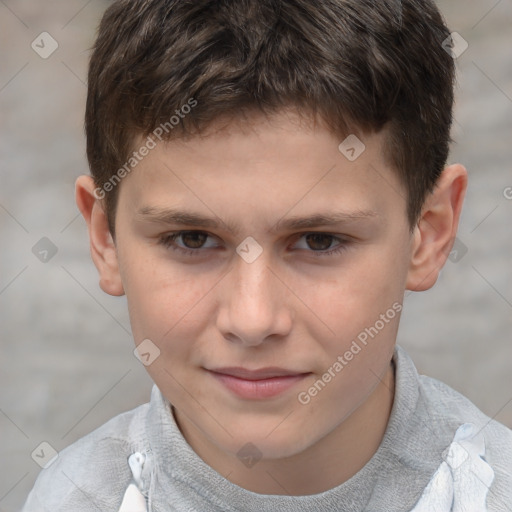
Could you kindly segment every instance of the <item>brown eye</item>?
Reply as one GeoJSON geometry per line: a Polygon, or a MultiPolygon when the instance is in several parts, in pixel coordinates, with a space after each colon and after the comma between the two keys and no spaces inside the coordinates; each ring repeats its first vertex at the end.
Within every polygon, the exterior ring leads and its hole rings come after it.
{"type": "Polygon", "coordinates": [[[175,251],[181,255],[192,256],[203,256],[209,249],[218,249],[220,248],[213,235],[203,231],[197,231],[192,230],[188,231],[181,231],[162,235],[159,240],[159,244],[166,248],[175,251]]]}
{"type": "Polygon", "coordinates": [[[334,238],[332,235],[320,233],[313,233],[305,236],[305,238],[309,248],[315,251],[324,251],[330,248],[334,238]]]}
{"type": "Polygon", "coordinates": [[[202,247],[208,238],[208,234],[202,232],[194,231],[189,232],[182,232],[179,236],[183,244],[186,248],[193,249],[197,249],[202,247]]]}
{"type": "Polygon", "coordinates": [[[351,244],[350,240],[343,236],[339,236],[328,233],[318,232],[303,233],[294,245],[294,249],[301,251],[302,254],[317,257],[337,256],[346,250],[351,244]]]}

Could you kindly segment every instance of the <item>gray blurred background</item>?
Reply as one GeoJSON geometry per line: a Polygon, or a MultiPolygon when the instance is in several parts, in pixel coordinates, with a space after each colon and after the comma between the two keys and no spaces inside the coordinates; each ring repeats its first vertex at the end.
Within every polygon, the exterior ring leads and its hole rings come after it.
{"type": "MultiPolygon", "coordinates": [[[[0,237],[0,512],[19,510],[40,469],[41,453],[49,454],[45,441],[58,451],[119,413],[148,401],[151,382],[140,362],[135,360],[125,300],[108,296],[99,289],[96,271],[90,259],[86,229],[74,203],[75,177],[87,172],[83,126],[87,63],[99,19],[108,2],[100,0],[0,0],[0,237]]],[[[420,372],[441,379],[470,398],[483,412],[512,427],[512,86],[512,0],[442,0],[439,4],[452,30],[458,32],[470,46],[457,60],[459,76],[453,149],[450,162],[460,161],[468,167],[470,180],[456,248],[432,291],[407,295],[399,341],[414,358],[420,372]]]]}

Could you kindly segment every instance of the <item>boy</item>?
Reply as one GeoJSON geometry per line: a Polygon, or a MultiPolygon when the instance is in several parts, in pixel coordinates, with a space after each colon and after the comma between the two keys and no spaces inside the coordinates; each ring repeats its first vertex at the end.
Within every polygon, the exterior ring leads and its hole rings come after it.
{"type": "Polygon", "coordinates": [[[410,358],[395,343],[405,290],[423,291],[433,286],[453,244],[467,183],[466,171],[459,163],[445,167],[452,115],[454,63],[445,46],[450,34],[432,1],[281,0],[117,0],[106,10],[90,65],[86,115],[87,149],[92,175],[78,178],[75,198],[89,228],[92,258],[99,271],[101,289],[112,295],[126,294],[137,353],[155,382],[150,403],[120,415],[62,452],[55,463],[41,473],[24,511],[318,511],[439,512],[512,510],[512,432],[484,415],[466,399],[442,383],[418,375],[410,358]]]}

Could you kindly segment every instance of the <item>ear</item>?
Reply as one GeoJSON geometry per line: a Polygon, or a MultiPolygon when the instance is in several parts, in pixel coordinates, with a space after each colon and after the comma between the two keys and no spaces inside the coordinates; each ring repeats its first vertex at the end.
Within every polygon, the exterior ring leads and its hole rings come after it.
{"type": "Polygon", "coordinates": [[[467,171],[461,164],[455,164],[445,168],[438,180],[435,188],[425,201],[420,218],[414,230],[412,243],[410,264],[405,288],[412,291],[422,291],[431,288],[437,280],[440,270],[444,265],[454,243],[467,185],[467,171]]]}
{"type": "Polygon", "coordinates": [[[120,275],[116,248],[115,243],[109,229],[107,219],[102,200],[98,198],[95,192],[96,188],[92,177],[83,175],[78,178],[75,185],[75,197],[76,203],[87,224],[89,234],[91,255],[100,277],[100,286],[103,291],[114,296],[120,296],[124,294],[124,291],[120,275]]]}

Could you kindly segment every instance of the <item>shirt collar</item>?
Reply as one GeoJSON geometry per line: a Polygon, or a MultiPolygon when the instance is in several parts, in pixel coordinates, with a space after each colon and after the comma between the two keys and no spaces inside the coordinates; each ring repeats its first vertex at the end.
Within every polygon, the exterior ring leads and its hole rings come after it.
{"type": "Polygon", "coordinates": [[[146,426],[151,456],[152,487],[149,491],[155,510],[165,510],[169,496],[177,495],[192,498],[191,503],[204,502],[203,508],[210,511],[235,512],[254,510],[261,512],[296,512],[301,510],[361,512],[369,504],[385,502],[386,496],[394,492],[389,480],[396,478],[400,486],[406,486],[412,502],[397,504],[396,512],[411,510],[442,460],[442,452],[453,438],[453,433],[440,432],[440,424],[430,417],[420,390],[419,377],[412,361],[402,348],[396,347],[393,358],[396,370],[395,381],[395,399],[384,437],[377,451],[367,464],[349,480],[336,487],[321,493],[306,496],[264,495],[252,492],[230,482],[203,461],[194,451],[182,435],[175,421],[171,405],[156,386],[153,387],[146,426]]]}

